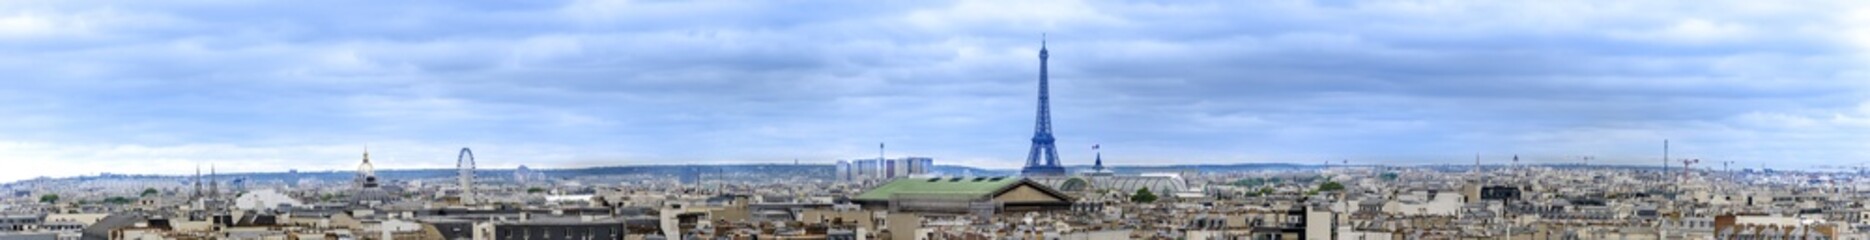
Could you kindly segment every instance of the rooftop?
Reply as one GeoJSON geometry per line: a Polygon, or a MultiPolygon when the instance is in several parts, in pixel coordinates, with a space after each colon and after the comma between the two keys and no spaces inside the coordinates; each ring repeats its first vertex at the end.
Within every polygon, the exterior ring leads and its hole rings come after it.
{"type": "Polygon", "coordinates": [[[891,196],[897,194],[955,195],[960,196],[986,196],[1008,188],[1024,181],[1024,178],[1008,177],[941,177],[937,178],[904,178],[889,182],[865,192],[853,198],[855,200],[878,201],[885,201],[890,200],[891,196]]]}

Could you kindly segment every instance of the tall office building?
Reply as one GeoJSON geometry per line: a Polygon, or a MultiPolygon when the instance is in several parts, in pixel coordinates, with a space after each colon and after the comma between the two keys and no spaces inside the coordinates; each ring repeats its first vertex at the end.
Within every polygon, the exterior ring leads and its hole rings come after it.
{"type": "Polygon", "coordinates": [[[860,181],[877,179],[881,178],[878,169],[880,169],[882,164],[876,159],[860,159],[856,160],[852,160],[851,181],[860,181]]]}
{"type": "Polygon", "coordinates": [[[852,169],[852,165],[849,161],[843,160],[838,160],[835,166],[834,179],[838,181],[852,181],[852,169]]]}
{"type": "Polygon", "coordinates": [[[891,159],[887,159],[883,161],[883,168],[884,170],[882,176],[887,179],[892,179],[905,176],[907,164],[903,163],[903,161],[891,159]]]}
{"type": "Polygon", "coordinates": [[[933,158],[925,157],[906,157],[894,159],[868,159],[840,160],[837,167],[838,180],[851,181],[878,180],[920,176],[929,174],[933,166],[933,158]]]}
{"type": "Polygon", "coordinates": [[[900,160],[905,162],[904,166],[904,175],[909,176],[925,175],[931,173],[933,166],[933,159],[928,157],[907,157],[900,160]]]}

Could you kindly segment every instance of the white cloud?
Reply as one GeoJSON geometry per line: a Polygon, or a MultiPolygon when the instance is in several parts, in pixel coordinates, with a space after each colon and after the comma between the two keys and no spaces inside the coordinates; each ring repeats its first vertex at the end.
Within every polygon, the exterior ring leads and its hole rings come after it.
{"type": "MultiPolygon", "coordinates": [[[[454,167],[457,150],[461,147],[474,147],[476,144],[452,145],[395,140],[353,144],[270,146],[222,144],[198,144],[163,146],[141,145],[82,145],[19,141],[0,141],[0,157],[5,157],[9,167],[0,169],[0,181],[12,181],[47,176],[73,176],[105,173],[126,174],[175,174],[192,173],[198,165],[204,172],[211,167],[222,173],[237,172],[273,172],[294,169],[302,171],[354,170],[368,146],[373,164],[380,169],[446,169],[454,167]]],[[[501,144],[496,148],[483,148],[476,150],[477,167],[490,169],[511,168],[532,163],[574,161],[578,156],[566,153],[566,149],[554,146],[523,144],[501,144]]]]}
{"type": "Polygon", "coordinates": [[[980,31],[982,27],[989,29],[1010,26],[1035,27],[1042,29],[1054,29],[1068,26],[1124,24],[1125,20],[1115,16],[1111,16],[1086,1],[1072,0],[1040,1],[1018,1],[964,0],[945,7],[914,11],[904,14],[903,19],[909,25],[923,30],[939,33],[959,33],[980,31]]]}
{"type": "MultiPolygon", "coordinates": [[[[1517,152],[1546,160],[1594,150],[1638,162],[1660,138],[1671,138],[1706,156],[1799,158],[1799,163],[1864,157],[1863,133],[1867,43],[1862,3],[1763,4],[1756,1],[1590,2],[1355,1],[1327,4],[1305,1],[1220,2],[994,1],[884,3],[860,2],[682,2],[585,0],[565,2],[345,2],[318,4],[252,2],[112,3],[46,1],[0,7],[0,72],[9,73],[0,94],[0,130],[10,137],[0,156],[72,172],[6,172],[0,179],[96,172],[176,172],[210,161],[234,170],[280,170],[285,167],[349,169],[356,147],[369,142],[387,157],[410,158],[384,167],[446,167],[457,144],[483,147],[489,158],[522,159],[538,167],[704,162],[817,161],[868,155],[875,142],[886,141],[911,153],[979,166],[1010,167],[1022,161],[1031,132],[1037,36],[1051,33],[1054,114],[1061,147],[1105,143],[1118,164],[1150,162],[1219,163],[1356,158],[1411,163],[1462,161],[1475,151],[1517,152]],[[396,151],[445,153],[402,155],[396,151]]],[[[1087,151],[1061,148],[1072,163],[1089,159],[1087,151]]]]}
{"type": "Polygon", "coordinates": [[[0,36],[4,36],[10,38],[22,38],[46,36],[57,35],[60,28],[49,19],[31,14],[16,14],[14,15],[0,17],[0,36]]]}
{"type": "Polygon", "coordinates": [[[1675,21],[1659,28],[1645,29],[1630,29],[1614,31],[1611,35],[1624,40],[1652,42],[1668,44],[1687,44],[1696,45],[1714,43],[1726,43],[1750,40],[1756,33],[1749,27],[1739,24],[1706,19],[1690,18],[1675,21]]]}

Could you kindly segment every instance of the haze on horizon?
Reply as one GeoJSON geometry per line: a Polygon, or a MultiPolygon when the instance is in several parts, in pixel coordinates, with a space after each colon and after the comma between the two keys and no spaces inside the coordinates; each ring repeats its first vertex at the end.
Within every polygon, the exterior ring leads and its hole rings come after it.
{"type": "Polygon", "coordinates": [[[1497,164],[1516,154],[1529,163],[1571,163],[1588,154],[1601,164],[1657,164],[1662,139],[1671,139],[1677,157],[1781,168],[1858,164],[1870,159],[1870,71],[1870,5],[1860,1],[1769,2],[1761,1],[1364,1],[1134,2],[1112,1],[718,2],[589,0],[567,1],[159,1],[29,0],[0,4],[0,70],[8,76],[0,94],[0,181],[95,174],[100,172],[181,174],[209,164],[224,172],[352,170],[367,145],[378,168],[451,168],[458,148],[473,147],[483,168],[710,163],[828,163],[838,159],[875,157],[877,142],[888,142],[890,156],[929,156],[939,163],[1010,169],[1022,164],[1031,137],[1040,34],[1050,34],[1054,126],[1064,163],[1089,164],[1092,144],[1102,144],[1106,161],[1119,165],[1273,162],[1316,163],[1347,158],[1354,164],[1467,164],[1478,154],[1497,164]]]}

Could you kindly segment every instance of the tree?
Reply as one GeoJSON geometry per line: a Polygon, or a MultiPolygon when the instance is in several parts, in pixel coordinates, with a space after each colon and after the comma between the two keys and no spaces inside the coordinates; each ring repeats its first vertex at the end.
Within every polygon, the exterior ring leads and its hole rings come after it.
{"type": "Polygon", "coordinates": [[[1273,188],[1269,187],[1262,187],[1259,191],[1260,196],[1261,195],[1267,195],[1271,194],[1276,191],[1273,188]]]}
{"type": "Polygon", "coordinates": [[[103,201],[107,204],[120,205],[130,204],[135,201],[134,199],[118,196],[110,197],[103,201]]]}
{"type": "Polygon", "coordinates": [[[1264,184],[1264,179],[1260,178],[1247,178],[1245,179],[1240,179],[1233,182],[1232,185],[1237,186],[1249,187],[1264,184]]]}
{"type": "Polygon", "coordinates": [[[1318,187],[1317,191],[1337,191],[1345,189],[1343,185],[1337,182],[1333,181],[1326,181],[1318,187]]]}
{"type": "Polygon", "coordinates": [[[1146,203],[1153,202],[1159,198],[1151,192],[1146,187],[1138,189],[1136,193],[1131,196],[1131,201],[1139,203],[1146,203]]]}
{"type": "Polygon", "coordinates": [[[60,198],[60,196],[56,194],[48,194],[40,197],[40,202],[47,203],[53,203],[57,202],[60,198]]]}
{"type": "Polygon", "coordinates": [[[159,191],[153,188],[145,188],[147,189],[143,191],[140,196],[143,197],[147,197],[154,196],[160,193],[159,192],[159,191]]]}
{"type": "Polygon", "coordinates": [[[544,192],[544,189],[537,187],[533,187],[528,189],[527,188],[527,193],[537,193],[544,192]]]}
{"type": "Polygon", "coordinates": [[[342,196],[334,194],[327,193],[320,196],[320,201],[328,202],[331,201],[342,198],[342,196]]]}
{"type": "Polygon", "coordinates": [[[1391,172],[1381,173],[1380,178],[1386,181],[1394,181],[1398,179],[1399,178],[1399,174],[1391,172]]]}

